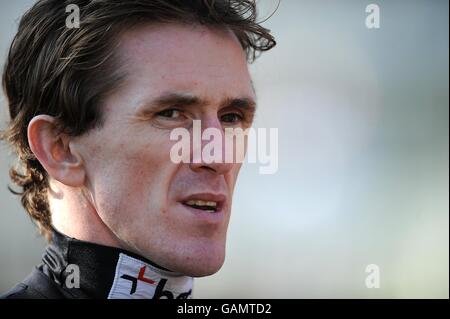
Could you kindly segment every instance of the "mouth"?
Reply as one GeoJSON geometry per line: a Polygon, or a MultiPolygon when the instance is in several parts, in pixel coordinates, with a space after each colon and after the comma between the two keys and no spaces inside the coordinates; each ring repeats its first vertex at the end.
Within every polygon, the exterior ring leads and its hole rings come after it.
{"type": "Polygon", "coordinates": [[[203,194],[196,194],[191,196],[181,201],[182,204],[196,210],[214,214],[222,211],[223,206],[225,201],[225,195],[203,194]]]}
{"type": "Polygon", "coordinates": [[[183,204],[192,208],[193,208],[205,211],[211,213],[216,213],[218,209],[218,203],[213,201],[194,200],[190,200],[186,202],[183,202],[183,204]]]}

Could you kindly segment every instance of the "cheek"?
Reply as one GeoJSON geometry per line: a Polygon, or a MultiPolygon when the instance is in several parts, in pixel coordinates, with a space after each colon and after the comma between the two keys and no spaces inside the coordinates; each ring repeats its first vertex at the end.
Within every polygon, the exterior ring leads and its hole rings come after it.
{"type": "Polygon", "coordinates": [[[230,171],[225,177],[226,182],[230,190],[230,194],[234,194],[233,193],[236,183],[242,164],[240,163],[238,164],[234,164],[233,168],[230,171]]]}
{"type": "Polygon", "coordinates": [[[136,217],[144,215],[154,214],[162,210],[164,205],[168,186],[175,167],[169,159],[170,145],[162,139],[136,137],[130,140],[117,140],[113,143],[99,145],[91,149],[91,156],[86,162],[88,179],[99,214],[110,215],[115,219],[121,219],[120,216],[132,216],[136,217]]]}

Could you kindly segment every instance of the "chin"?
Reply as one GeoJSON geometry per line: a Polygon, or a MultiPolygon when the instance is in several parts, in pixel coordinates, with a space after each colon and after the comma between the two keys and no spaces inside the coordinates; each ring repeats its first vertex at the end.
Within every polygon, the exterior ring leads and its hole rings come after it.
{"type": "Polygon", "coordinates": [[[194,262],[190,264],[186,264],[182,266],[179,272],[192,277],[202,277],[209,276],[214,274],[220,270],[224,262],[224,257],[216,260],[203,260],[200,262],[194,262]]]}
{"type": "Polygon", "coordinates": [[[225,260],[225,247],[197,247],[193,249],[192,248],[188,248],[182,253],[177,256],[177,258],[173,258],[166,268],[184,275],[195,277],[202,277],[212,275],[220,270],[225,260]]]}

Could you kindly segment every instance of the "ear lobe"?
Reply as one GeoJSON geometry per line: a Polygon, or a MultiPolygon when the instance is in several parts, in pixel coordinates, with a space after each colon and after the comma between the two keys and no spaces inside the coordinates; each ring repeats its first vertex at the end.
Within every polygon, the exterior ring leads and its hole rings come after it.
{"type": "Polygon", "coordinates": [[[28,126],[28,140],[31,150],[44,168],[51,177],[68,186],[78,187],[84,185],[85,172],[81,156],[71,150],[70,143],[71,137],[57,129],[57,121],[54,117],[47,115],[38,115],[31,120],[28,126]]]}

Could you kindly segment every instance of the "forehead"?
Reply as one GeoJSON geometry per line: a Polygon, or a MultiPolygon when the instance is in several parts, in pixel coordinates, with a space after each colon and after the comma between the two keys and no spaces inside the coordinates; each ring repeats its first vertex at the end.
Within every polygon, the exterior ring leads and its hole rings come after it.
{"type": "Polygon", "coordinates": [[[197,25],[167,24],[141,25],[122,34],[119,40],[118,52],[127,80],[127,85],[137,90],[147,89],[147,93],[160,93],[170,89],[194,93],[200,95],[209,95],[213,93],[220,95],[237,95],[242,94],[251,95],[253,91],[245,53],[236,37],[231,31],[204,27],[197,25]]]}

